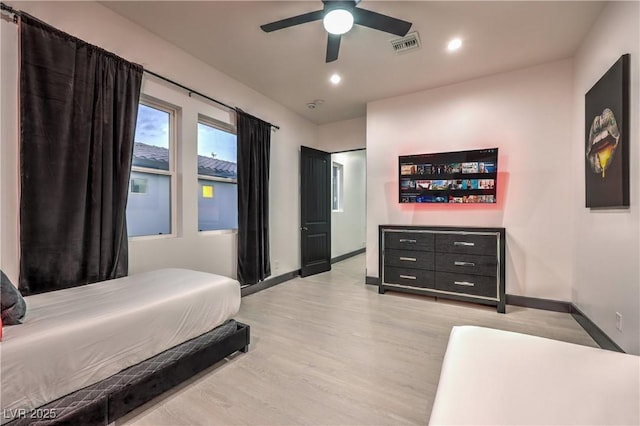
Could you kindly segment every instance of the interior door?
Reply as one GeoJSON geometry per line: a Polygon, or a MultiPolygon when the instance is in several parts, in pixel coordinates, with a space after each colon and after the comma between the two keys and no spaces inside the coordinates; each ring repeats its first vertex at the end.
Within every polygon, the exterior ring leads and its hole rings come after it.
{"type": "Polygon", "coordinates": [[[302,146],[301,151],[301,195],[301,276],[307,276],[331,270],[331,158],[329,153],[302,146]]]}

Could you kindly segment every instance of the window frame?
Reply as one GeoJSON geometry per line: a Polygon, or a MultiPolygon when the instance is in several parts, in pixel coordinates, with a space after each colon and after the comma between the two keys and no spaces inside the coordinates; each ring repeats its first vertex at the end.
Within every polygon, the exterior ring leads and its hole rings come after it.
{"type": "MultiPolygon", "coordinates": [[[[132,236],[128,236],[128,240],[145,240],[175,238],[178,236],[178,217],[177,176],[176,167],[177,163],[178,125],[178,108],[169,103],[142,93],[140,97],[138,104],[140,104],[165,112],[169,114],[169,129],[168,133],[169,139],[169,170],[156,169],[138,166],[134,166],[132,161],[131,172],[169,176],[170,180],[170,233],[166,234],[132,236]]],[[[131,194],[131,179],[130,177],[128,193],[131,194]]]]}
{"type": "MultiPolygon", "coordinates": [[[[232,134],[236,136],[236,153],[237,151],[237,126],[234,124],[224,122],[199,113],[198,116],[197,124],[201,124],[232,134]]],[[[215,176],[203,175],[196,173],[196,182],[198,186],[198,195],[200,190],[200,180],[235,184],[237,189],[237,179],[219,177],[215,176]]],[[[236,234],[238,230],[231,228],[230,229],[208,230],[203,230],[197,229],[197,233],[204,236],[208,235],[223,234],[236,234]]],[[[198,167],[197,153],[198,149],[198,140],[196,140],[196,170],[198,167]]],[[[200,221],[199,215],[196,224],[200,221]]],[[[199,194],[196,201],[199,202],[199,194]]],[[[236,157],[236,166],[237,164],[237,155],[236,157]]]]}
{"type": "Polygon", "coordinates": [[[344,212],[344,188],[343,184],[344,180],[344,165],[341,163],[332,160],[331,179],[331,197],[332,195],[331,211],[337,213],[344,212]],[[336,180],[334,177],[334,171],[336,168],[338,171],[338,176],[336,180]],[[337,197],[335,197],[334,189],[335,187],[337,190],[337,197]],[[334,210],[334,196],[337,206],[334,210]]]}

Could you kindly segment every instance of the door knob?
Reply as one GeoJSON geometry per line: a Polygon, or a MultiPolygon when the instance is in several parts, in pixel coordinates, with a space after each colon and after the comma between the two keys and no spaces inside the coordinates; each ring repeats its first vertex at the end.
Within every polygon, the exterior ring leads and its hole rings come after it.
{"type": "Polygon", "coordinates": [[[306,231],[309,229],[305,226],[304,225],[301,229],[301,230],[306,231]]]}

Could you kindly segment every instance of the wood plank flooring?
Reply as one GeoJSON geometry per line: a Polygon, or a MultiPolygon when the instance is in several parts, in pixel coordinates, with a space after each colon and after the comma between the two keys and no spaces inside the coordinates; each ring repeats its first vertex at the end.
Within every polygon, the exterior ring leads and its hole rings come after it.
{"type": "Polygon", "coordinates": [[[115,425],[391,425],[408,424],[425,425],[428,421],[438,382],[441,365],[451,328],[455,325],[477,325],[531,334],[591,346],[598,346],[568,314],[507,306],[507,314],[497,314],[495,308],[391,292],[379,296],[377,287],[364,285],[365,256],[359,255],[334,265],[332,271],[303,279],[298,278],[244,298],[237,319],[251,326],[251,345],[248,353],[233,355],[119,420],[115,425]]]}

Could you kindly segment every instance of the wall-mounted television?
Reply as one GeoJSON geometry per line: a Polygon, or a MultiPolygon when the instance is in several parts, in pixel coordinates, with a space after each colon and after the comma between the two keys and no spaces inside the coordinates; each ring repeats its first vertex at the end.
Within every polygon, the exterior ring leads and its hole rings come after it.
{"type": "Polygon", "coordinates": [[[498,148],[450,152],[399,156],[399,203],[496,203],[496,198],[498,163],[498,148]]]}

